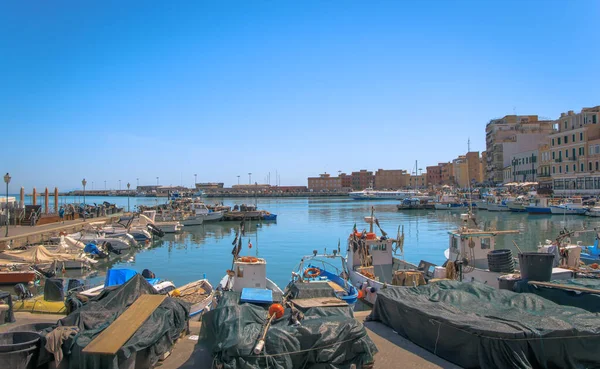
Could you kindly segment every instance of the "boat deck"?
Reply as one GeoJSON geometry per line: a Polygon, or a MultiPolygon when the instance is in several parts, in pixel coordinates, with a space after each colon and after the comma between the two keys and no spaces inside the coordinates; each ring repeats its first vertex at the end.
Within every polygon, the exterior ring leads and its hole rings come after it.
{"type": "MultiPolygon", "coordinates": [[[[396,368],[400,362],[403,368],[417,368],[428,369],[439,368],[460,369],[460,367],[440,358],[400,336],[390,328],[378,322],[364,322],[365,318],[371,312],[364,311],[355,313],[355,319],[364,323],[368,333],[377,346],[379,351],[375,356],[375,369],[396,368]]],[[[190,321],[190,334],[179,339],[168,357],[157,365],[157,368],[166,369],[183,368],[187,369],[198,368],[211,368],[212,362],[211,352],[207,345],[194,339],[200,333],[201,322],[195,321],[190,321]]],[[[60,315],[23,313],[17,312],[15,315],[17,322],[0,326],[0,333],[16,325],[44,322],[53,322],[64,317],[60,315]]]]}

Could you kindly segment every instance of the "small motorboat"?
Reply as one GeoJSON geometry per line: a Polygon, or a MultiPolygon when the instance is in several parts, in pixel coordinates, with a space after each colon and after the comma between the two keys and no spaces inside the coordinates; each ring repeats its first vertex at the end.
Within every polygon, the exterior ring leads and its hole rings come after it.
{"type": "Polygon", "coordinates": [[[335,296],[344,301],[350,306],[354,306],[359,296],[359,291],[352,284],[349,280],[349,274],[347,270],[346,259],[340,255],[340,250],[333,250],[333,254],[326,254],[318,255],[316,249],[311,256],[304,256],[297,267],[292,273],[292,278],[289,286],[296,283],[306,283],[323,286],[322,290],[331,290],[335,296]],[[338,265],[335,265],[336,261],[338,265]]]}
{"type": "Polygon", "coordinates": [[[594,217],[600,217],[600,206],[595,206],[590,208],[585,212],[586,217],[587,216],[594,217]]]}
{"type": "Polygon", "coordinates": [[[30,269],[27,264],[15,263],[8,264],[0,265],[0,285],[23,283],[27,284],[35,281],[37,276],[35,271],[30,269]]]}
{"type": "Polygon", "coordinates": [[[45,314],[68,314],[67,304],[66,306],[65,296],[72,292],[83,290],[83,285],[78,279],[69,279],[65,290],[64,280],[59,278],[46,278],[44,284],[44,291],[42,295],[33,297],[23,284],[17,284],[14,288],[18,298],[13,304],[13,310],[15,311],[45,314]]]}
{"type": "Polygon", "coordinates": [[[167,287],[161,288],[161,283],[155,287],[159,293],[166,293],[170,296],[186,302],[190,304],[190,317],[196,316],[210,310],[212,304],[214,299],[214,293],[213,288],[207,279],[203,279],[189,283],[183,286],[175,288],[167,287]]]}
{"type": "Polygon", "coordinates": [[[262,212],[261,210],[262,220],[269,221],[274,221],[277,219],[277,215],[263,210],[262,212]]]}
{"type": "MultiPolygon", "coordinates": [[[[113,286],[122,285],[138,273],[132,269],[109,269],[107,272],[104,284],[80,292],[79,294],[88,297],[93,297],[98,295],[106,288],[113,286]]],[[[162,281],[159,279],[154,277],[154,273],[146,269],[142,272],[142,276],[152,285],[158,290],[167,288],[167,285],[156,286],[162,281]]]]}

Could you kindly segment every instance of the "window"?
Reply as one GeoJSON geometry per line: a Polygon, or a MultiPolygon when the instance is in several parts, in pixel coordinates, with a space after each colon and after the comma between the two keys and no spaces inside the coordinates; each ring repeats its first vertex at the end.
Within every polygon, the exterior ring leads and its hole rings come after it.
{"type": "Polygon", "coordinates": [[[556,170],[556,168],[554,165],[552,168],[552,173],[555,174],[556,172],[555,168],[556,170]]]}
{"type": "Polygon", "coordinates": [[[556,145],[555,144],[555,141],[553,137],[552,139],[552,146],[556,145]]]}
{"type": "Polygon", "coordinates": [[[555,160],[555,153],[553,150],[552,155],[552,159],[555,160]]]}
{"type": "Polygon", "coordinates": [[[525,164],[528,164],[529,162],[529,158],[525,158],[525,164]]]}
{"type": "Polygon", "coordinates": [[[576,172],[576,164],[573,164],[573,172],[576,172]]]}
{"type": "Polygon", "coordinates": [[[597,117],[598,116],[594,115],[592,117],[592,123],[595,124],[597,123],[597,117]]]}
{"type": "Polygon", "coordinates": [[[568,142],[568,136],[565,135],[564,138],[564,143],[567,144],[568,142]]]}
{"type": "Polygon", "coordinates": [[[568,173],[568,165],[565,165],[565,173],[568,173]]]}
{"type": "Polygon", "coordinates": [[[572,137],[572,142],[574,143],[576,141],[575,138],[575,134],[573,134],[572,137]]]}
{"type": "Polygon", "coordinates": [[[585,168],[584,170],[584,163],[581,163],[580,166],[580,171],[583,172],[584,172],[585,168]]]}
{"type": "Polygon", "coordinates": [[[564,123],[564,127],[566,130],[567,126],[567,121],[565,121],[564,123]]]}
{"type": "Polygon", "coordinates": [[[599,163],[597,160],[595,163],[595,170],[599,170],[599,163]]]}
{"type": "Polygon", "coordinates": [[[579,155],[584,155],[584,147],[580,147],[579,150],[579,155]]]}
{"type": "Polygon", "coordinates": [[[583,141],[583,132],[580,132],[580,141],[583,141]]]}
{"type": "Polygon", "coordinates": [[[572,148],[572,158],[575,159],[576,159],[575,148],[572,148]]]}
{"type": "Polygon", "coordinates": [[[592,162],[589,162],[588,168],[590,168],[587,170],[592,171],[592,162]]]}
{"type": "Polygon", "coordinates": [[[561,139],[560,136],[557,140],[558,145],[561,145],[561,139]]]}
{"type": "Polygon", "coordinates": [[[569,157],[568,154],[569,154],[568,149],[565,149],[565,157],[568,158],[569,157]]]}

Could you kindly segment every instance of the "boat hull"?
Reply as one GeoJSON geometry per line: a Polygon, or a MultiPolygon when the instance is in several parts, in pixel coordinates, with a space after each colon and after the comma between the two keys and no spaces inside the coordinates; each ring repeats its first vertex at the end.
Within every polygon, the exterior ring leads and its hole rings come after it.
{"type": "Polygon", "coordinates": [[[525,212],[526,210],[524,205],[520,204],[509,204],[508,207],[511,212],[525,212]]]}
{"type": "Polygon", "coordinates": [[[487,210],[493,212],[507,212],[511,211],[508,206],[499,204],[488,204],[488,206],[487,210]]]}
{"type": "Polygon", "coordinates": [[[549,207],[532,206],[528,206],[524,208],[528,213],[533,214],[551,214],[551,211],[549,207]]]}
{"type": "Polygon", "coordinates": [[[587,209],[581,208],[572,208],[557,206],[552,206],[551,205],[550,210],[552,214],[561,215],[581,215],[585,214],[586,210],[587,209]]]}
{"type": "Polygon", "coordinates": [[[443,210],[458,211],[468,208],[462,204],[447,204],[435,203],[434,206],[435,210],[443,210]]]}
{"type": "Polygon", "coordinates": [[[36,277],[36,273],[32,271],[9,271],[7,272],[0,272],[0,284],[9,284],[26,283],[33,282],[36,277]]]}
{"type": "Polygon", "coordinates": [[[204,220],[204,217],[202,216],[192,216],[180,221],[180,223],[184,226],[191,226],[202,225],[204,220]]]}

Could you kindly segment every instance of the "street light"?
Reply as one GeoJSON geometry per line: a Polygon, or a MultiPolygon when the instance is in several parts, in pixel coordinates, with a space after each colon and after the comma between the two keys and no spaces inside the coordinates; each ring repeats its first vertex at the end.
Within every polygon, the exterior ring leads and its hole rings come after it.
{"type": "Polygon", "coordinates": [[[121,189],[121,180],[120,179],[118,180],[119,184],[119,192],[121,189]]]}
{"type": "Polygon", "coordinates": [[[251,177],[252,173],[248,173],[249,177],[249,184],[251,184],[251,177]]]}
{"type": "Polygon", "coordinates": [[[156,178],[157,182],[157,187],[159,184],[159,177],[157,176],[156,178]]]}
{"type": "Polygon", "coordinates": [[[139,178],[136,178],[137,183],[137,187],[139,187],[139,178]]]}
{"type": "Polygon", "coordinates": [[[104,180],[104,189],[106,192],[106,180],[104,180]]]}
{"type": "Polygon", "coordinates": [[[6,184],[6,211],[7,215],[6,220],[6,230],[5,237],[8,237],[9,225],[9,218],[8,199],[8,188],[11,178],[8,171],[4,177],[4,181],[6,184]]]}
{"type": "Polygon", "coordinates": [[[238,186],[240,183],[240,175],[237,175],[238,182],[238,186]]]}
{"type": "Polygon", "coordinates": [[[84,223],[86,219],[86,206],[85,193],[85,189],[87,182],[84,177],[81,183],[82,183],[83,187],[83,209],[84,223]]]}
{"type": "Polygon", "coordinates": [[[130,190],[129,192],[130,187],[130,183],[127,183],[127,187],[128,191],[127,190],[128,204],[128,213],[130,210],[130,190]]]}
{"type": "Polygon", "coordinates": [[[194,174],[195,179],[194,183],[194,187],[196,187],[197,181],[197,174],[194,174]]]}

